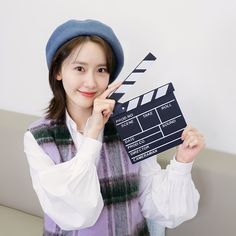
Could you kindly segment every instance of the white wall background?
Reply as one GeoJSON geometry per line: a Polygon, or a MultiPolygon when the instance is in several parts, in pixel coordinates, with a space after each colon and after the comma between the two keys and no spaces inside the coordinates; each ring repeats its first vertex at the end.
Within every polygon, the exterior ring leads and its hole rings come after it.
{"type": "Polygon", "coordinates": [[[40,0],[4,1],[0,0],[0,79],[1,83],[0,90],[0,109],[4,109],[28,114],[41,115],[51,96],[47,79],[47,70],[44,51],[47,40],[53,29],[59,24],[66,20],[73,18],[81,19],[94,18],[103,21],[111,26],[117,34],[123,45],[125,53],[125,67],[119,79],[123,79],[150,50],[158,57],[158,61],[146,75],[145,79],[136,84],[136,89],[125,98],[130,98],[171,81],[175,86],[177,98],[188,122],[202,131],[206,138],[207,147],[236,154],[236,108],[236,14],[236,0],[158,0],[134,1],[120,0],[116,1],[110,0],[91,1],[87,0],[40,0]]]}

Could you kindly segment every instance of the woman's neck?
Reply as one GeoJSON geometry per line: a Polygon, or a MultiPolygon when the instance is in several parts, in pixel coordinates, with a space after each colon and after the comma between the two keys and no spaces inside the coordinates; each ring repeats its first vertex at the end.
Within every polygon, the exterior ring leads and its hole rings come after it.
{"type": "Polygon", "coordinates": [[[90,109],[77,108],[75,111],[75,109],[71,109],[67,108],[67,111],[72,119],[76,124],[77,125],[77,129],[79,132],[83,132],[85,128],[86,123],[89,117],[91,116],[92,108],[90,109]]]}

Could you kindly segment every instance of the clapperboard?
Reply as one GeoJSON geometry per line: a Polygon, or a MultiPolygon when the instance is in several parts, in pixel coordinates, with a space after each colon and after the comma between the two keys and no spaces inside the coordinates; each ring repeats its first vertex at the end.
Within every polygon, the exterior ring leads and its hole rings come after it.
{"type": "Polygon", "coordinates": [[[174,94],[174,88],[172,83],[169,83],[148,92],[123,103],[118,102],[128,90],[130,88],[134,85],[137,80],[142,78],[147,68],[157,59],[153,54],[149,53],[128,76],[123,82],[121,86],[113,93],[108,97],[117,101],[113,112],[112,119],[115,125],[124,145],[130,159],[133,164],[171,148],[182,143],[181,136],[183,130],[186,126],[186,123],[177,101],[174,94]]]}

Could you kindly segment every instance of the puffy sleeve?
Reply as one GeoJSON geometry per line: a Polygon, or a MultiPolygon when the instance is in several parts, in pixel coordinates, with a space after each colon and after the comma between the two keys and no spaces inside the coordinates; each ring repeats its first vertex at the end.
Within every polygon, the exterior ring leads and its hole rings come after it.
{"type": "Polygon", "coordinates": [[[88,138],[84,138],[79,148],[75,157],[69,161],[55,165],[51,159],[41,148],[37,143],[30,131],[26,131],[24,138],[24,148],[30,169],[33,187],[39,199],[43,211],[58,224],[63,230],[73,230],[92,226],[97,220],[103,207],[103,202],[100,190],[100,186],[97,174],[96,165],[96,159],[101,149],[102,143],[96,140],[88,138]]]}
{"type": "Polygon", "coordinates": [[[152,157],[141,162],[140,171],[140,201],[144,217],[155,220],[161,225],[169,228],[173,228],[181,224],[181,223],[194,217],[198,210],[199,194],[192,181],[191,174],[192,163],[183,163],[177,162],[174,158],[169,164],[166,169],[161,169],[160,165],[156,162],[156,157],[152,157]]]}

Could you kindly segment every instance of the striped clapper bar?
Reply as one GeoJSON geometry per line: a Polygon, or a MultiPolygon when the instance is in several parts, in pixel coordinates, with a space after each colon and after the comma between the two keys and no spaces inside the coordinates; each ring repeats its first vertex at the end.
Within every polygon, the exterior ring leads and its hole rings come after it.
{"type": "Polygon", "coordinates": [[[137,97],[123,103],[118,102],[127,90],[127,88],[132,86],[141,75],[146,71],[147,67],[157,59],[150,52],[144,59],[125,80],[119,88],[109,97],[116,100],[116,104],[113,112],[112,119],[115,125],[131,161],[133,164],[152,156],[178,145],[182,143],[181,136],[183,130],[186,126],[185,120],[175,97],[173,84],[171,83],[166,84],[149,92],[137,97]]]}

